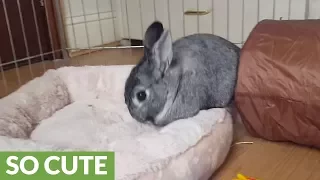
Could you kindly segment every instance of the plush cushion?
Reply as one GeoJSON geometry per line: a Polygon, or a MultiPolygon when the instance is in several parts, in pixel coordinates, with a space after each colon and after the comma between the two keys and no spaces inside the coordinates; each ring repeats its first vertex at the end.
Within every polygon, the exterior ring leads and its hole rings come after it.
{"type": "Polygon", "coordinates": [[[213,109],[202,111],[194,117],[176,121],[162,128],[139,123],[131,117],[124,102],[124,83],[133,65],[125,66],[101,66],[67,67],[48,71],[41,77],[35,79],[23,86],[15,92],[0,100],[0,116],[0,150],[7,150],[83,150],[116,151],[116,180],[138,179],[145,180],[156,179],[167,180],[171,179],[182,180],[208,179],[224,161],[229,151],[233,135],[231,115],[227,109],[213,109]]]}
{"type": "Polygon", "coordinates": [[[236,89],[236,104],[245,126],[252,135],[274,141],[286,141],[293,142],[298,144],[320,148],[320,120],[319,116],[320,106],[320,51],[319,47],[320,41],[320,20],[264,20],[259,23],[255,27],[248,38],[242,49],[240,61],[238,81],[236,89]]]}

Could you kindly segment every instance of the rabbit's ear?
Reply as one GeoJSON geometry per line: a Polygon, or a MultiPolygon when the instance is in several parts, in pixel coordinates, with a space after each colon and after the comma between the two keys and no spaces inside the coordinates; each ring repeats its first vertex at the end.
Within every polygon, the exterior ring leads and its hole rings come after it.
{"type": "Polygon", "coordinates": [[[161,73],[164,73],[167,69],[171,63],[173,55],[172,46],[172,40],[170,32],[168,30],[164,30],[164,31],[159,39],[155,44],[153,48],[154,58],[152,59],[155,66],[161,73]]]}
{"type": "Polygon", "coordinates": [[[155,21],[148,27],[145,33],[144,42],[144,47],[148,49],[149,50],[151,50],[156,42],[158,41],[162,34],[164,30],[162,23],[158,21],[155,21]]]}

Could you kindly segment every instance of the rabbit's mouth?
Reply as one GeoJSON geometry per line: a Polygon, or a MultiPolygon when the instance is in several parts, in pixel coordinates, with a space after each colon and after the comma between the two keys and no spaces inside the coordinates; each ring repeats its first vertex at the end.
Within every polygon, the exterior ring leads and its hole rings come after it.
{"type": "Polygon", "coordinates": [[[157,126],[159,125],[155,124],[154,118],[152,116],[148,116],[144,119],[140,118],[135,118],[137,121],[143,124],[157,126]]]}
{"type": "Polygon", "coordinates": [[[163,127],[171,123],[171,121],[156,121],[152,123],[154,124],[152,125],[159,127],[163,127]]]}
{"type": "Polygon", "coordinates": [[[154,118],[151,116],[147,116],[146,119],[147,122],[152,122],[150,123],[154,124],[154,118]]]}

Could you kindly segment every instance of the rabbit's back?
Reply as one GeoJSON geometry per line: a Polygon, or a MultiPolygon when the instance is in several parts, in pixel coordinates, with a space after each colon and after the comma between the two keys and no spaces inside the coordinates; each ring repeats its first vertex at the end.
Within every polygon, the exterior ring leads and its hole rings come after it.
{"type": "Polygon", "coordinates": [[[217,107],[224,107],[228,105],[233,98],[234,90],[236,84],[238,64],[240,48],[232,43],[218,36],[210,34],[195,34],[179,39],[173,43],[173,61],[177,61],[173,63],[181,67],[183,74],[179,91],[177,95],[177,106],[184,104],[190,108],[196,108],[197,106],[203,109],[217,107]]]}

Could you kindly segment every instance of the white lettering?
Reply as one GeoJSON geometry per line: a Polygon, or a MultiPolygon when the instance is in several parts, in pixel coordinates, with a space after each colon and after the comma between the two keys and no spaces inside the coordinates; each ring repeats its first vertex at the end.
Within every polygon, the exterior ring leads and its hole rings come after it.
{"type": "Polygon", "coordinates": [[[67,175],[71,175],[75,174],[78,168],[78,158],[77,156],[73,156],[72,170],[68,170],[67,167],[67,160],[66,156],[63,156],[62,158],[61,165],[62,171],[67,175]]]}
{"type": "Polygon", "coordinates": [[[47,173],[51,175],[56,175],[60,173],[60,171],[58,170],[54,170],[54,171],[50,169],[50,162],[53,160],[59,161],[60,159],[59,157],[55,156],[51,156],[49,157],[45,160],[44,167],[47,173]]]}
{"type": "Polygon", "coordinates": [[[94,159],[94,157],[92,156],[81,156],[80,155],[79,160],[83,160],[84,162],[84,174],[87,175],[89,174],[89,161],[94,159]]]}
{"type": "Polygon", "coordinates": [[[106,161],[107,159],[107,157],[105,156],[96,156],[95,159],[95,174],[98,175],[107,175],[107,171],[102,171],[101,168],[105,168],[106,167],[106,163],[101,162],[102,160],[106,161]]]}
{"type": "Polygon", "coordinates": [[[21,172],[27,175],[32,175],[36,173],[38,171],[39,167],[39,163],[36,158],[35,158],[31,156],[26,156],[22,158],[20,162],[20,168],[21,172]],[[31,170],[27,170],[25,167],[26,160],[27,161],[32,161],[33,163],[33,169],[31,170]]]}
{"type": "Polygon", "coordinates": [[[16,163],[12,162],[13,160],[16,161],[18,160],[18,157],[16,156],[12,156],[8,157],[6,161],[8,166],[10,166],[10,167],[14,169],[12,170],[7,170],[6,173],[10,175],[14,175],[18,173],[19,169],[19,167],[16,163]]]}
{"type": "MultiPolygon", "coordinates": [[[[82,167],[79,169],[79,160],[83,161],[83,175],[89,175],[89,173],[95,173],[95,175],[107,175],[107,156],[73,156],[72,159],[67,159],[67,156],[49,156],[43,163],[44,170],[50,175],[57,175],[61,173],[68,175],[73,175],[77,173],[77,171],[82,169],[82,167]],[[53,161],[56,161],[60,167],[53,168],[53,161]],[[94,172],[90,172],[90,165],[94,165],[94,172]]],[[[6,161],[8,167],[6,171],[7,175],[16,175],[20,172],[26,175],[32,175],[36,173],[39,169],[39,162],[35,157],[31,156],[26,156],[22,158],[19,163],[19,158],[16,156],[9,156],[6,161]]]]}

